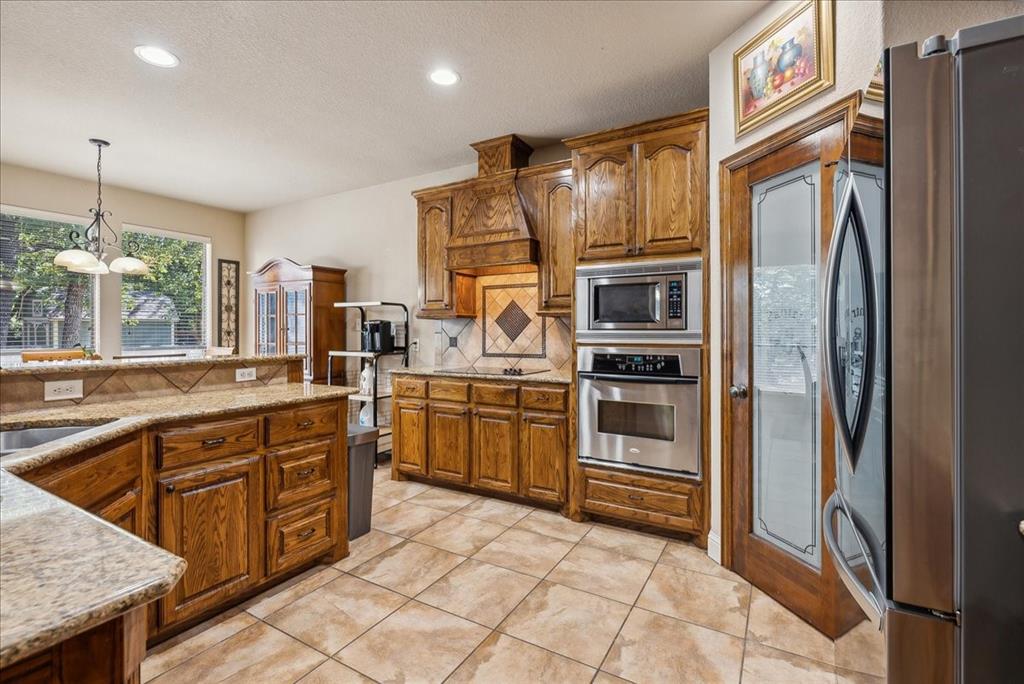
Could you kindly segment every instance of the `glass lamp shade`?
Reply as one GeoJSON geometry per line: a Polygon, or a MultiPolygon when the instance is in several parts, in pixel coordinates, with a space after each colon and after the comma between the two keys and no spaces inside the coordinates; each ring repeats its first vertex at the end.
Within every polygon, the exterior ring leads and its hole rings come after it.
{"type": "Polygon", "coordinates": [[[96,265],[87,267],[68,267],[69,272],[100,275],[108,274],[110,271],[106,263],[101,260],[97,260],[96,265]]]}
{"type": "Polygon", "coordinates": [[[110,272],[120,273],[126,275],[145,275],[149,273],[148,265],[140,259],[129,256],[122,256],[113,260],[109,267],[110,272]]]}
{"type": "Polygon", "coordinates": [[[85,268],[95,268],[100,263],[96,256],[87,251],[79,249],[67,249],[58,253],[53,260],[54,265],[64,267],[70,270],[85,268]]]}

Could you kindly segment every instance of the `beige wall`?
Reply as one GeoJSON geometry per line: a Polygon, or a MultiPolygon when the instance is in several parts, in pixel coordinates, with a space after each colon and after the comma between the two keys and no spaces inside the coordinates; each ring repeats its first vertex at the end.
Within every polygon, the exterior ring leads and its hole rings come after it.
{"type": "Polygon", "coordinates": [[[727,157],[785,128],[854,91],[866,87],[882,50],[882,24],[883,12],[881,0],[843,0],[836,5],[836,86],[737,140],[735,134],[732,82],[732,56],[735,51],[765,26],[792,6],[794,2],[772,2],[711,52],[709,56],[709,104],[711,112],[709,141],[710,197],[710,286],[711,404],[710,416],[712,529],[709,541],[709,554],[718,560],[721,529],[721,413],[720,400],[723,383],[729,384],[730,378],[723,378],[720,351],[722,347],[721,255],[720,250],[718,173],[720,162],[727,157]]]}
{"type": "MultiPolygon", "coordinates": [[[[208,237],[212,245],[212,263],[215,270],[218,258],[244,261],[244,214],[114,186],[103,187],[104,206],[112,212],[108,222],[119,235],[122,223],[151,227],[208,237]]],[[[95,181],[69,177],[20,166],[0,164],[0,203],[11,206],[89,218],[88,209],[95,206],[96,192],[95,181]]],[[[103,342],[99,351],[106,357],[120,353],[120,311],[101,306],[99,318],[99,335],[103,342]]],[[[111,274],[100,278],[102,301],[119,302],[120,275],[111,274]]],[[[213,341],[216,342],[216,311],[214,307],[211,324],[213,341]]],[[[248,330],[247,311],[241,311],[241,329],[248,330]]],[[[216,280],[214,272],[212,292],[216,296],[216,280]]]]}
{"type": "MultiPolygon", "coordinates": [[[[253,271],[269,258],[284,256],[299,262],[346,268],[347,293],[350,300],[385,300],[405,303],[413,313],[417,300],[417,209],[411,191],[475,176],[477,165],[471,164],[370,187],[292,203],[251,213],[245,217],[245,262],[247,271],[253,271]]],[[[410,337],[420,341],[420,350],[409,362],[413,364],[433,364],[435,322],[413,319],[410,337]]],[[[357,323],[354,314],[349,314],[349,343],[350,348],[358,348],[357,323]]],[[[251,330],[247,326],[243,331],[243,349],[252,351],[254,342],[251,330]]],[[[253,303],[246,293],[246,312],[251,317],[253,303]]],[[[246,283],[244,293],[251,292],[251,283],[246,283]]]]}
{"type": "Polygon", "coordinates": [[[840,0],[836,5],[836,86],[741,138],[735,138],[732,86],[732,54],[765,26],[792,6],[792,1],[771,3],[713,50],[709,56],[709,104],[711,112],[709,145],[711,282],[710,302],[711,385],[711,435],[712,527],[708,553],[717,560],[722,526],[721,495],[721,410],[719,398],[730,377],[723,375],[720,353],[723,311],[721,290],[718,170],[723,159],[791,125],[852,92],[866,87],[883,47],[923,39],[935,33],[953,34],[957,29],[1021,13],[1024,9],[1024,1],[1004,2],[960,2],[856,0],[840,0]]]}

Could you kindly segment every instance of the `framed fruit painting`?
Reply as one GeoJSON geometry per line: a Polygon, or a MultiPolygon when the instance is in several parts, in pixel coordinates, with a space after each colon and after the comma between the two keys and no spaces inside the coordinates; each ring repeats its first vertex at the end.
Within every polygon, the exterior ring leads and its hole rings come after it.
{"type": "Polygon", "coordinates": [[[736,134],[741,135],[763,124],[834,84],[835,59],[834,46],[834,0],[803,0],[766,27],[733,54],[733,81],[736,134]]]}

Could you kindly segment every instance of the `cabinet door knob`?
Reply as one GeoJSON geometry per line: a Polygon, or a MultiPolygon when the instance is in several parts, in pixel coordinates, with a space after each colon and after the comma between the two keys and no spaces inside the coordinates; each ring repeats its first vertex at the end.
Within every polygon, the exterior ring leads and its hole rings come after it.
{"type": "Polygon", "coordinates": [[[297,427],[304,429],[313,426],[314,422],[313,420],[306,420],[299,423],[297,427]]]}
{"type": "Polygon", "coordinates": [[[166,493],[170,494],[175,492],[175,486],[172,484],[168,484],[165,489],[166,493]]]}
{"type": "Polygon", "coordinates": [[[637,253],[641,253],[644,251],[644,247],[643,246],[639,246],[635,248],[637,253]]]}

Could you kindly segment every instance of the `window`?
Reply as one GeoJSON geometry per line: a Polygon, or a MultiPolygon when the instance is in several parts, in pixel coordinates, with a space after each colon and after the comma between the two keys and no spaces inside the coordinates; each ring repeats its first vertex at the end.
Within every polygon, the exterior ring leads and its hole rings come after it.
{"type": "Polygon", "coordinates": [[[82,231],[88,223],[75,218],[4,207],[0,212],[0,354],[5,356],[27,349],[84,347],[93,350],[96,291],[96,277],[84,274],[75,274],[52,264],[56,253],[70,246],[69,235],[74,230],[82,231]]]}
{"type": "Polygon", "coordinates": [[[122,238],[132,253],[150,265],[150,274],[142,276],[123,276],[121,289],[122,351],[125,355],[155,353],[170,350],[205,349],[208,344],[209,317],[208,280],[210,243],[206,239],[124,225],[122,238]]]}

